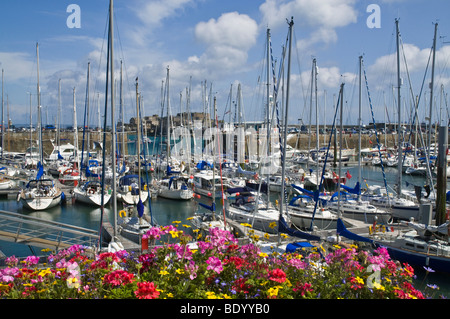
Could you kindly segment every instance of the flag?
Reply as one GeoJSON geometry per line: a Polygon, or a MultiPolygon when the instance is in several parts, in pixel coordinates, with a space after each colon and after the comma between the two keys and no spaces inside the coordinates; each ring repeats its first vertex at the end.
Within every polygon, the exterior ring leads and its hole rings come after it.
{"type": "Polygon", "coordinates": [[[346,175],[347,179],[351,179],[352,177],[352,175],[350,174],[348,170],[347,169],[346,175]]]}

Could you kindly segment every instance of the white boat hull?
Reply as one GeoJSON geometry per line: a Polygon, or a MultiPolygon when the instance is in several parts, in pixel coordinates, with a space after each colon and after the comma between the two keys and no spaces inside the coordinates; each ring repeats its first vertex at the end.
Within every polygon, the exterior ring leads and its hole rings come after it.
{"type": "Polygon", "coordinates": [[[188,189],[186,190],[172,190],[162,189],[161,191],[160,189],[158,196],[164,198],[168,199],[181,200],[188,200],[193,198],[193,191],[188,189]]]}
{"type": "MultiPolygon", "coordinates": [[[[75,200],[82,203],[90,206],[101,207],[102,203],[102,196],[100,193],[96,193],[90,194],[85,191],[81,190],[77,187],[75,188],[74,189],[74,194],[75,200]]],[[[103,204],[106,205],[109,201],[111,197],[111,194],[106,193],[108,194],[103,195],[103,204]]]]}
{"type": "Polygon", "coordinates": [[[245,223],[251,225],[253,229],[258,230],[272,234],[278,233],[278,229],[279,211],[275,209],[260,209],[255,213],[252,211],[246,211],[230,206],[226,208],[226,213],[227,217],[239,223],[245,223]]]}
{"type": "Polygon", "coordinates": [[[123,193],[119,193],[117,194],[117,198],[127,205],[137,205],[139,201],[140,198],[143,204],[144,203],[147,201],[148,197],[148,191],[140,191],[140,196],[138,195],[134,195],[130,192],[123,193]]]}
{"type": "MultiPolygon", "coordinates": [[[[292,224],[301,229],[310,229],[313,218],[312,210],[305,208],[297,208],[289,207],[289,216],[292,224]]],[[[338,217],[334,214],[327,210],[323,211],[318,207],[316,213],[314,216],[313,227],[317,227],[317,228],[322,230],[327,229],[336,229],[338,217]]]]}
{"type": "Polygon", "coordinates": [[[49,209],[54,207],[60,204],[61,200],[61,196],[62,194],[60,190],[57,195],[50,197],[38,196],[40,197],[28,197],[20,195],[20,200],[23,205],[24,208],[35,211],[39,211],[49,209]]]}

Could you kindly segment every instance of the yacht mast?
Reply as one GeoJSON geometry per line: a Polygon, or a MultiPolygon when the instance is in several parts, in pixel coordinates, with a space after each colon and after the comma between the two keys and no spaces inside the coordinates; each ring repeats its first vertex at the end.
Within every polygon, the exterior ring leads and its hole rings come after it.
{"type": "Polygon", "coordinates": [[[114,111],[115,107],[114,95],[115,97],[114,88],[114,53],[114,43],[113,8],[113,0],[110,0],[109,20],[110,20],[109,26],[110,40],[110,71],[111,101],[111,131],[112,139],[111,137],[112,151],[112,164],[112,196],[113,202],[114,224],[114,236],[118,235],[117,234],[117,199],[116,192],[117,194],[116,185],[116,161],[115,163],[116,146],[115,113],[114,111]]]}
{"type": "Polygon", "coordinates": [[[398,121],[397,125],[398,133],[397,140],[398,154],[397,158],[398,166],[397,197],[400,198],[402,189],[402,150],[402,146],[401,131],[402,133],[401,124],[401,89],[400,66],[400,58],[399,35],[400,37],[399,30],[399,25],[398,27],[399,20],[397,19],[395,20],[396,28],[396,33],[397,55],[397,82],[398,88],[397,86],[398,92],[397,100],[398,116],[398,121]]]}

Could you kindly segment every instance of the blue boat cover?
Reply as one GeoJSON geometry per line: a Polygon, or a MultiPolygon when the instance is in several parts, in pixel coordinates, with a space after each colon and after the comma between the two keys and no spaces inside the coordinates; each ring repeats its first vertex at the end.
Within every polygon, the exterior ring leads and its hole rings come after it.
{"type": "Polygon", "coordinates": [[[348,192],[352,194],[356,194],[357,195],[361,193],[360,183],[358,182],[357,182],[354,188],[352,188],[342,184],[339,186],[348,192]]]}
{"type": "Polygon", "coordinates": [[[311,240],[320,241],[320,237],[304,232],[297,230],[295,230],[289,227],[288,226],[282,215],[280,215],[279,222],[278,221],[279,227],[279,229],[278,229],[280,233],[285,233],[289,235],[304,239],[311,240]]]}
{"type": "Polygon", "coordinates": [[[143,203],[141,199],[139,199],[139,201],[137,205],[138,216],[141,218],[143,216],[144,212],[144,207],[143,203]]]}
{"type": "Polygon", "coordinates": [[[373,240],[365,237],[361,236],[349,231],[345,226],[341,218],[339,218],[337,222],[337,228],[336,233],[341,236],[345,237],[349,239],[364,242],[368,242],[373,244],[373,240]]]}
{"type": "Polygon", "coordinates": [[[203,207],[213,212],[216,210],[215,207],[215,203],[213,202],[211,206],[199,202],[198,204],[203,207]]]}
{"type": "Polygon", "coordinates": [[[39,160],[37,167],[38,165],[38,170],[36,178],[36,180],[39,180],[43,175],[44,174],[43,167],[40,161],[39,160]]]}
{"type": "Polygon", "coordinates": [[[298,242],[296,243],[289,243],[286,247],[286,252],[291,253],[291,252],[295,252],[296,249],[301,248],[306,248],[315,247],[315,246],[308,242],[298,242]]]}

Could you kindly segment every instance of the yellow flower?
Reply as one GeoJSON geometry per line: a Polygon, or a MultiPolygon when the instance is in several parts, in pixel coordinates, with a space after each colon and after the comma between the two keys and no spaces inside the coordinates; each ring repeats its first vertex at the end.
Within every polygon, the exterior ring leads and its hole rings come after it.
{"type": "Polygon", "coordinates": [[[169,232],[172,236],[172,238],[176,238],[179,237],[180,232],[178,231],[169,231],[169,232]]]}
{"type": "Polygon", "coordinates": [[[362,279],[358,276],[355,278],[356,283],[360,284],[364,284],[364,280],[362,279]]]}
{"type": "Polygon", "coordinates": [[[172,223],[174,224],[178,224],[182,222],[180,221],[174,221],[172,223]]]}
{"type": "Polygon", "coordinates": [[[158,273],[163,276],[166,275],[168,275],[170,273],[165,270],[162,270],[158,273]]]}
{"type": "Polygon", "coordinates": [[[289,238],[288,237],[288,235],[283,233],[280,235],[285,239],[289,238]]]}
{"type": "Polygon", "coordinates": [[[223,297],[225,299],[232,299],[232,297],[227,295],[228,294],[224,294],[223,297]]]}
{"type": "Polygon", "coordinates": [[[381,290],[384,291],[385,289],[386,288],[377,282],[374,282],[373,285],[373,287],[377,289],[377,290],[381,290]]]}
{"type": "Polygon", "coordinates": [[[252,228],[252,225],[247,223],[242,223],[239,225],[243,225],[241,226],[252,228]]]}
{"type": "Polygon", "coordinates": [[[167,296],[169,298],[173,298],[173,294],[172,293],[168,293],[167,296]]]}
{"type": "Polygon", "coordinates": [[[184,274],[184,270],[179,268],[176,270],[177,275],[178,274],[184,274]]]}
{"type": "Polygon", "coordinates": [[[269,225],[270,228],[272,229],[276,227],[277,223],[275,222],[271,222],[269,225]]]}
{"type": "Polygon", "coordinates": [[[44,277],[48,274],[51,274],[51,272],[50,268],[46,268],[48,269],[42,270],[39,272],[38,276],[43,277],[44,277]]]}
{"type": "Polygon", "coordinates": [[[264,236],[264,238],[269,239],[270,239],[270,235],[267,233],[265,233],[264,236]]]}
{"type": "Polygon", "coordinates": [[[199,229],[194,229],[193,232],[195,233],[197,233],[201,230],[199,229]]]}
{"type": "Polygon", "coordinates": [[[264,258],[268,257],[268,254],[266,253],[260,252],[259,255],[260,257],[264,258]]]}
{"type": "Polygon", "coordinates": [[[195,217],[189,217],[185,220],[191,220],[195,217]]]}
{"type": "Polygon", "coordinates": [[[206,292],[207,299],[216,299],[218,298],[215,294],[214,292],[206,292]]]}
{"type": "Polygon", "coordinates": [[[80,284],[78,278],[74,277],[69,277],[67,280],[67,286],[70,288],[74,288],[78,289],[80,286],[80,284]]]}
{"type": "Polygon", "coordinates": [[[336,248],[339,249],[342,248],[338,245],[332,245],[336,248]]]}
{"type": "Polygon", "coordinates": [[[192,226],[184,224],[182,226],[186,228],[190,228],[192,226]]]}
{"type": "Polygon", "coordinates": [[[270,297],[275,296],[279,295],[278,294],[278,291],[280,287],[281,286],[277,286],[270,288],[267,290],[267,294],[268,293],[270,297]]]}

